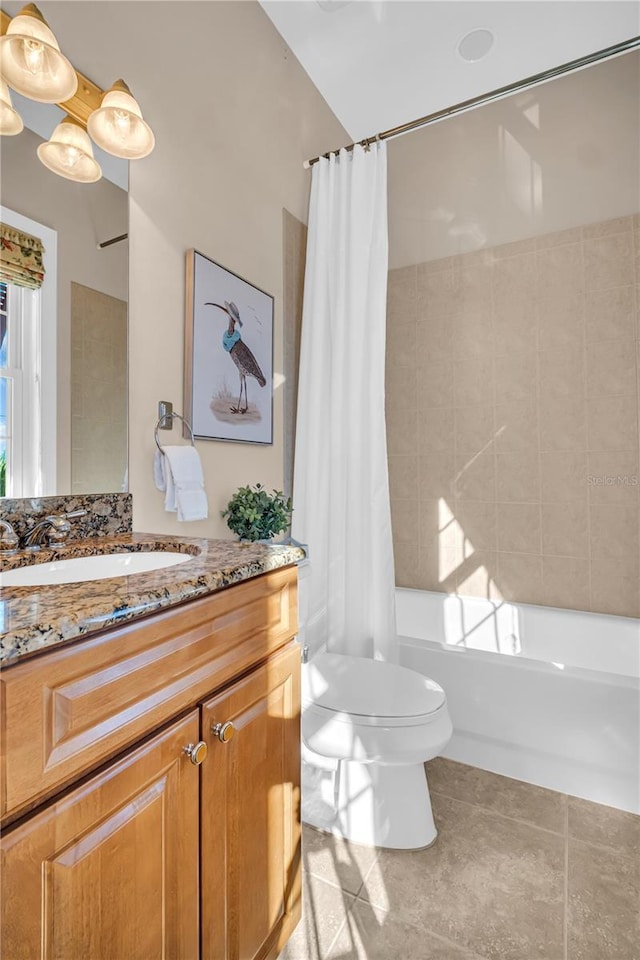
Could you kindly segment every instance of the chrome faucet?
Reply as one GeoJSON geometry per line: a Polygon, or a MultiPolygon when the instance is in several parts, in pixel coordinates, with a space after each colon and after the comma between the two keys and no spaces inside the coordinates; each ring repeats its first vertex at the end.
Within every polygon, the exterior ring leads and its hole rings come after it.
{"type": "Polygon", "coordinates": [[[19,544],[19,539],[12,525],[7,521],[0,519],[0,553],[6,554],[15,552],[18,548],[19,544]]]}
{"type": "Polygon", "coordinates": [[[57,515],[49,515],[40,520],[23,538],[21,545],[24,549],[39,550],[45,541],[51,546],[65,542],[71,529],[70,519],[86,515],[85,509],[57,515]]]}

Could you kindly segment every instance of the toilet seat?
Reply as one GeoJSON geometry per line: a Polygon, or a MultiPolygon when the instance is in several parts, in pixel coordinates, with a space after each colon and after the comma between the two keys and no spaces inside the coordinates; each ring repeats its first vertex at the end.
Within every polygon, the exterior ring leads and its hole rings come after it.
{"type": "Polygon", "coordinates": [[[444,691],[437,683],[412,670],[392,663],[340,654],[320,653],[303,667],[302,688],[302,706],[305,713],[329,716],[334,720],[366,726],[405,727],[427,723],[436,716],[446,702],[444,691]]]}

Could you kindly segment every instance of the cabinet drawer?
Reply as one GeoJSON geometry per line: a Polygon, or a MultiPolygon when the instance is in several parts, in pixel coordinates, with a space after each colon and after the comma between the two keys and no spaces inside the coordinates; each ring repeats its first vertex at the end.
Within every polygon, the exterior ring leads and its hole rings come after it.
{"type": "Polygon", "coordinates": [[[92,638],[6,669],[0,677],[3,732],[1,813],[16,816],[134,742],[268,656],[297,633],[297,568],[285,568],[265,574],[200,600],[100,634],[92,638]]]}

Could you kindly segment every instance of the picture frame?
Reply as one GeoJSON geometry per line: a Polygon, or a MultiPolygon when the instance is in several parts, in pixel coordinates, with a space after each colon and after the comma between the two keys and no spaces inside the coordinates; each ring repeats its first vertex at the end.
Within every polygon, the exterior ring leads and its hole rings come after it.
{"type": "Polygon", "coordinates": [[[197,250],[191,248],[186,255],[186,279],[184,409],[195,438],[261,444],[273,444],[273,347],[274,297],[197,250]]]}

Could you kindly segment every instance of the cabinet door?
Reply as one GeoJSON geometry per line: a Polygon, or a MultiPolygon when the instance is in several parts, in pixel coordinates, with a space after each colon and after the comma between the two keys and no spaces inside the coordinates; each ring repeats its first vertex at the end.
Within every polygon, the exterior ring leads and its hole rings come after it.
{"type": "Polygon", "coordinates": [[[202,707],[202,736],[209,746],[209,756],[202,768],[201,792],[202,870],[202,960],[251,960],[277,956],[278,949],[289,937],[300,916],[300,646],[293,643],[202,707]],[[213,731],[217,724],[233,723],[233,738],[223,743],[213,731]]]}
{"type": "Polygon", "coordinates": [[[4,960],[130,960],[194,960],[198,955],[198,804],[199,769],[182,750],[199,737],[199,715],[196,709],[187,716],[4,835],[0,843],[2,858],[2,909],[1,954],[4,960]]]}

